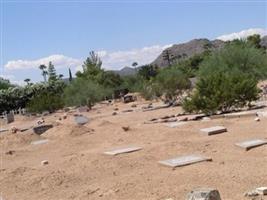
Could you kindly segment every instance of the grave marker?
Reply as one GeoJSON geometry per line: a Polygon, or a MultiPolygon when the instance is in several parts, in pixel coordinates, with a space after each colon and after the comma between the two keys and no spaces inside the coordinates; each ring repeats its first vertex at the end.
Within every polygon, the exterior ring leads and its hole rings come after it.
{"type": "Polygon", "coordinates": [[[165,124],[167,127],[174,128],[188,123],[186,122],[173,122],[165,124]]]}
{"type": "Polygon", "coordinates": [[[212,159],[210,158],[197,155],[185,155],[187,156],[182,156],[166,160],[160,161],[158,162],[161,164],[172,168],[184,166],[197,163],[199,162],[208,161],[212,161],[212,159]]]}
{"type": "Polygon", "coordinates": [[[255,139],[253,140],[249,140],[241,142],[234,144],[240,147],[246,149],[244,150],[248,150],[252,148],[253,148],[267,144],[267,141],[265,140],[259,139],[255,139]]]}
{"type": "Polygon", "coordinates": [[[216,126],[214,127],[207,128],[201,129],[200,130],[201,132],[209,136],[211,135],[218,134],[225,132],[227,132],[227,129],[225,127],[221,126],[216,126]]]}
{"type": "Polygon", "coordinates": [[[89,119],[87,117],[83,116],[75,116],[75,122],[79,125],[83,125],[87,123],[88,123],[89,119]]]}
{"type": "Polygon", "coordinates": [[[143,148],[139,147],[128,147],[124,148],[116,149],[113,150],[104,152],[104,154],[109,155],[116,155],[125,153],[129,153],[141,150],[143,148]]]}
{"type": "Polygon", "coordinates": [[[44,140],[39,140],[31,142],[32,145],[38,145],[48,143],[49,140],[47,139],[42,139],[44,140]]]}

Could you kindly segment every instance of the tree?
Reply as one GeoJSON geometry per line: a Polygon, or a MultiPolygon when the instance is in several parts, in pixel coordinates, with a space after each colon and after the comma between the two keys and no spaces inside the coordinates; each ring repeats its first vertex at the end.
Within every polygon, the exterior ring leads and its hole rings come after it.
{"type": "Polygon", "coordinates": [[[46,70],[47,68],[48,67],[44,65],[40,65],[39,68],[42,72],[42,76],[44,77],[44,82],[47,82],[47,78],[46,77],[48,73],[46,70]]]}
{"type": "Polygon", "coordinates": [[[67,86],[64,92],[65,100],[66,104],[68,105],[77,106],[86,105],[90,107],[96,102],[101,100],[105,98],[106,96],[111,95],[111,92],[100,85],[89,80],[78,78],[74,80],[73,80],[71,84],[67,86]]]}
{"type": "Polygon", "coordinates": [[[260,41],[261,43],[261,38],[259,34],[253,34],[255,35],[248,36],[247,39],[248,43],[250,43],[256,47],[257,48],[261,48],[260,41]]]}
{"type": "Polygon", "coordinates": [[[138,72],[139,77],[140,76],[146,80],[148,80],[156,76],[157,74],[157,68],[151,65],[143,65],[145,66],[141,66],[138,72]]]}
{"type": "Polygon", "coordinates": [[[72,73],[70,67],[69,69],[69,82],[73,81],[72,80],[72,73]]]}
{"type": "Polygon", "coordinates": [[[51,61],[49,63],[47,73],[48,71],[48,78],[49,76],[48,80],[49,82],[54,81],[56,81],[58,77],[57,78],[56,70],[54,66],[51,61]]]}
{"type": "Polygon", "coordinates": [[[101,72],[102,72],[101,65],[102,67],[102,62],[98,55],[93,51],[92,50],[89,54],[89,58],[88,56],[87,58],[82,66],[83,68],[83,72],[84,76],[92,77],[95,76],[101,72]]]}
{"type": "Polygon", "coordinates": [[[29,85],[31,80],[28,78],[27,78],[23,81],[27,83],[27,85],[29,85]]]}
{"type": "Polygon", "coordinates": [[[163,98],[164,101],[172,103],[179,99],[183,93],[185,91],[189,89],[191,85],[191,84],[187,76],[181,71],[176,69],[176,68],[170,67],[172,68],[167,68],[160,70],[156,77],[148,82],[145,83],[143,89],[142,94],[148,99],[155,97],[158,97],[163,98]]]}
{"type": "Polygon", "coordinates": [[[226,45],[224,49],[220,50],[219,52],[215,52],[209,57],[201,63],[200,69],[198,75],[198,81],[196,85],[196,88],[192,94],[184,101],[183,108],[189,112],[203,112],[209,114],[213,114],[219,111],[224,112],[228,112],[232,110],[239,109],[245,106],[249,106],[251,102],[257,100],[259,93],[257,86],[258,81],[267,77],[267,59],[263,52],[252,45],[243,41],[235,41],[226,45]]]}

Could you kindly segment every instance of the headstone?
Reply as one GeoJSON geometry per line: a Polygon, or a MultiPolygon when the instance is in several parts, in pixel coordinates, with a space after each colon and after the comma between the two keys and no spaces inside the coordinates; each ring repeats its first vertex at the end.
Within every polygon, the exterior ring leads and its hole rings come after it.
{"type": "Polygon", "coordinates": [[[74,118],[76,123],[79,125],[83,125],[87,123],[88,123],[89,119],[87,117],[83,116],[75,116],[75,118],[74,118]]]}
{"type": "Polygon", "coordinates": [[[8,113],[6,116],[6,120],[7,124],[14,122],[14,114],[12,113],[8,113]]]}
{"type": "Polygon", "coordinates": [[[45,132],[49,129],[53,127],[53,125],[51,124],[47,124],[45,125],[41,125],[33,127],[34,134],[35,133],[37,134],[40,135],[45,132]]]}
{"type": "Polygon", "coordinates": [[[187,196],[186,200],[221,200],[220,194],[218,190],[217,189],[207,188],[202,188],[194,190],[187,194],[187,196]]]}
{"type": "Polygon", "coordinates": [[[48,143],[49,140],[47,139],[42,139],[44,140],[39,140],[31,142],[32,145],[38,145],[48,143]]]}
{"type": "Polygon", "coordinates": [[[104,154],[109,155],[116,155],[125,153],[129,153],[141,150],[143,148],[139,147],[129,147],[125,148],[115,149],[113,150],[104,152],[104,154]]]}
{"type": "Polygon", "coordinates": [[[267,141],[265,140],[259,139],[255,139],[253,140],[249,140],[237,143],[235,144],[238,146],[245,149],[245,150],[249,150],[249,149],[253,148],[267,144],[267,141]]]}
{"type": "Polygon", "coordinates": [[[167,127],[174,128],[188,123],[186,122],[173,122],[165,124],[167,127]]]}
{"type": "Polygon", "coordinates": [[[205,128],[200,130],[201,132],[208,135],[208,136],[216,134],[219,134],[227,131],[227,129],[225,127],[221,126],[214,126],[216,127],[205,128]]]}
{"type": "Polygon", "coordinates": [[[50,114],[50,112],[48,111],[44,111],[43,113],[42,111],[42,116],[46,116],[50,114]]]}
{"type": "Polygon", "coordinates": [[[159,163],[169,167],[176,168],[174,167],[179,167],[196,163],[206,161],[212,161],[212,159],[210,158],[204,157],[197,155],[185,155],[187,156],[182,156],[170,159],[169,160],[159,161],[159,163]]]}

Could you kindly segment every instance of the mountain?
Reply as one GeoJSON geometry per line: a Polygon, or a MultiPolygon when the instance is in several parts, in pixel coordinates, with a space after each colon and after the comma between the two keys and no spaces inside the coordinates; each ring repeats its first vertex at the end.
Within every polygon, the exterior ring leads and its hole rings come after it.
{"type": "Polygon", "coordinates": [[[171,59],[188,58],[189,58],[197,54],[203,53],[208,48],[212,50],[222,48],[224,45],[226,43],[220,40],[215,40],[211,41],[207,39],[195,39],[185,43],[179,44],[175,44],[172,46],[164,50],[156,59],[156,60],[151,63],[152,65],[156,65],[160,67],[164,67],[169,65],[167,60],[163,58],[167,50],[170,57],[171,59]]]}
{"type": "Polygon", "coordinates": [[[124,76],[133,75],[137,73],[135,72],[139,70],[137,69],[136,69],[129,67],[125,67],[120,70],[113,70],[113,72],[120,75],[120,76],[124,76]]]}

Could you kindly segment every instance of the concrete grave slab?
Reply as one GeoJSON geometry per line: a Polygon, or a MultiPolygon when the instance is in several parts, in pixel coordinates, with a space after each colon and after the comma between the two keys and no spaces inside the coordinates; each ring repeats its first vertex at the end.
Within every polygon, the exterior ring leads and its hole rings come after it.
{"type": "Polygon", "coordinates": [[[129,153],[141,150],[143,148],[139,147],[125,147],[127,148],[122,148],[116,149],[109,151],[104,152],[104,154],[109,155],[116,155],[120,154],[129,153]]]}
{"type": "Polygon", "coordinates": [[[14,122],[14,114],[12,113],[8,113],[6,116],[6,123],[8,124],[14,122]]]}
{"type": "Polygon", "coordinates": [[[161,164],[172,168],[184,166],[196,163],[206,161],[212,161],[212,159],[207,157],[205,157],[198,155],[185,155],[187,156],[182,156],[166,160],[160,161],[158,162],[161,164]]]}
{"type": "Polygon", "coordinates": [[[89,119],[87,117],[83,116],[75,116],[74,121],[75,119],[75,122],[79,125],[83,125],[89,122],[89,119]]]}
{"type": "Polygon", "coordinates": [[[0,133],[3,133],[8,131],[8,129],[0,129],[0,133]]]}
{"type": "Polygon", "coordinates": [[[259,139],[255,139],[253,140],[249,140],[237,143],[235,145],[245,149],[246,150],[247,150],[260,146],[267,144],[267,140],[259,139]]]}
{"type": "Polygon", "coordinates": [[[38,145],[48,143],[49,140],[47,139],[42,139],[44,140],[39,140],[31,142],[31,144],[36,145],[38,145]]]}
{"type": "Polygon", "coordinates": [[[165,124],[165,126],[172,128],[178,127],[183,125],[188,123],[186,122],[173,122],[165,124]]]}
{"type": "Polygon", "coordinates": [[[225,132],[227,132],[227,129],[225,127],[221,126],[216,126],[208,128],[200,129],[201,133],[203,133],[209,136],[211,135],[218,134],[225,132]]]}
{"type": "Polygon", "coordinates": [[[52,128],[53,128],[53,125],[51,124],[43,124],[45,125],[41,125],[33,127],[34,134],[35,133],[39,135],[43,134],[43,133],[52,128]]]}

